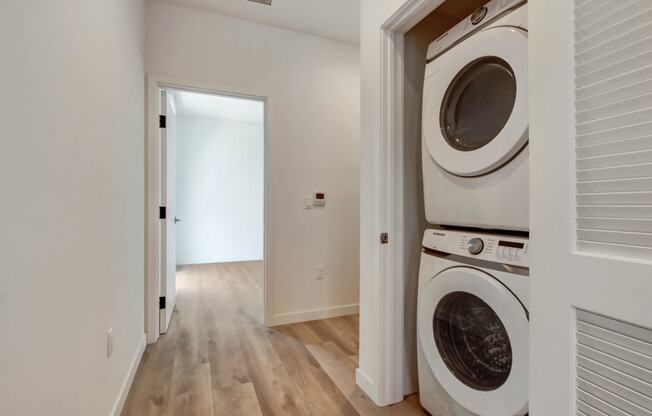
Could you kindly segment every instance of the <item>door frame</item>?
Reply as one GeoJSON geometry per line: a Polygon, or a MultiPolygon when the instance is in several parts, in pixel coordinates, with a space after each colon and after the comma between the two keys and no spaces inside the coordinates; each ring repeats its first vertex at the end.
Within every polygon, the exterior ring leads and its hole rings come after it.
{"type": "Polygon", "coordinates": [[[372,296],[377,297],[375,314],[379,328],[374,345],[377,350],[378,380],[370,380],[360,369],[356,370],[356,382],[380,407],[402,401],[405,395],[414,391],[416,380],[409,379],[405,351],[404,328],[404,218],[403,150],[404,88],[404,35],[445,0],[407,0],[379,27],[381,52],[380,73],[380,88],[381,114],[379,126],[379,151],[374,156],[375,171],[380,173],[379,187],[373,190],[374,200],[380,201],[380,215],[374,228],[389,234],[389,243],[378,245],[370,261],[377,264],[379,272],[377,290],[372,296]]]}
{"type": "Polygon", "coordinates": [[[159,206],[161,198],[160,185],[161,181],[160,168],[159,111],[160,89],[169,88],[263,101],[264,110],[264,231],[262,300],[262,324],[267,327],[271,313],[273,285],[269,272],[270,236],[269,215],[268,172],[269,112],[270,100],[269,95],[263,92],[235,90],[227,86],[181,79],[159,74],[147,74],[146,129],[146,173],[146,208],[145,233],[146,237],[145,288],[145,328],[148,344],[157,342],[159,337],[159,300],[161,269],[161,230],[159,216],[159,206]]]}

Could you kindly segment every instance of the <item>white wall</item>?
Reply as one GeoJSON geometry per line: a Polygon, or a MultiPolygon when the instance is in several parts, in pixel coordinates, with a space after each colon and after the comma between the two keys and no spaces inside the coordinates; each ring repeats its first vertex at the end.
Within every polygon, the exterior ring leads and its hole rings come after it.
{"type": "Polygon", "coordinates": [[[260,122],[246,122],[208,117],[178,116],[176,133],[177,153],[177,216],[183,220],[176,225],[177,264],[197,264],[236,261],[263,260],[264,176],[264,143],[263,102],[260,106],[260,122]]]}
{"type": "Polygon", "coordinates": [[[144,4],[134,0],[89,1],[85,0],[40,1],[36,0],[3,0],[0,4],[0,79],[4,80],[0,105],[0,201],[0,415],[110,415],[132,365],[144,344],[144,83],[144,4]],[[115,351],[107,358],[107,330],[112,326],[115,330],[115,351]]]}
{"type": "Polygon", "coordinates": [[[272,280],[272,324],[331,313],[352,312],[358,303],[359,157],[359,50],[355,46],[151,0],[148,4],[147,71],[221,87],[225,90],[236,91],[269,97],[268,178],[268,278],[272,280]],[[325,209],[304,210],[303,197],[317,190],[326,191],[328,199],[325,209]],[[326,265],[326,279],[316,280],[316,265],[326,265]]]}

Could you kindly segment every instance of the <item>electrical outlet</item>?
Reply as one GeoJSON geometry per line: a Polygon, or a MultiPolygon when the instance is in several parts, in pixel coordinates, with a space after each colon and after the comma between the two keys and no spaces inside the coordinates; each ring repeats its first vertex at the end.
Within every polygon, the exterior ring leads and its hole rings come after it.
{"type": "Polygon", "coordinates": [[[112,326],[107,332],[107,357],[111,357],[113,351],[114,345],[114,341],[113,337],[114,333],[114,329],[112,326]]]}
{"type": "Polygon", "coordinates": [[[316,271],[317,271],[316,276],[317,279],[320,280],[325,278],[325,267],[320,265],[321,266],[317,266],[316,271]]]}

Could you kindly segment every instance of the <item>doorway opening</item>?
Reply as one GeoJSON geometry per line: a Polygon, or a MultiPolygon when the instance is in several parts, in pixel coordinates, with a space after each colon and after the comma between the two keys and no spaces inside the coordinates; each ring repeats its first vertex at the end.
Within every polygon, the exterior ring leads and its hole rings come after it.
{"type": "Polygon", "coordinates": [[[156,205],[158,223],[148,229],[148,250],[147,321],[148,343],[156,342],[160,334],[167,333],[178,305],[182,308],[184,300],[192,298],[197,291],[216,290],[225,304],[238,305],[238,313],[259,324],[266,325],[265,231],[266,111],[266,98],[203,90],[155,82],[150,84],[150,103],[156,114],[150,110],[150,118],[156,119],[155,130],[151,121],[148,148],[148,197],[150,206],[156,205]]]}

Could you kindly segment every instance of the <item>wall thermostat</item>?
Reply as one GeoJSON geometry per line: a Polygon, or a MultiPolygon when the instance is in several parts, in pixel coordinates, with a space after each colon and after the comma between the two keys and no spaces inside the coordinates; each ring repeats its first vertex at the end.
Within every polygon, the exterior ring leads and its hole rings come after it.
{"type": "Polygon", "coordinates": [[[325,206],[326,201],[326,197],[324,192],[317,191],[319,192],[314,192],[313,197],[313,206],[317,206],[321,207],[325,206]]]}

